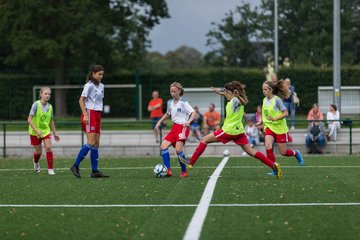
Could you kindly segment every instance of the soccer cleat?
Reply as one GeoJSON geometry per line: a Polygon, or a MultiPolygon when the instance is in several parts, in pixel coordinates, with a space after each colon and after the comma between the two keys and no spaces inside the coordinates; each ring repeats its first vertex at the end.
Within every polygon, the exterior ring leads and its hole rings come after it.
{"type": "Polygon", "coordinates": [[[91,178],[109,178],[109,176],[104,174],[103,173],[99,171],[96,171],[91,173],[91,178]]]}
{"type": "Polygon", "coordinates": [[[168,168],[168,170],[166,176],[167,177],[171,177],[172,175],[172,170],[168,168]]]}
{"type": "Polygon", "coordinates": [[[188,169],[191,170],[193,166],[190,162],[190,160],[187,160],[187,159],[180,156],[178,156],[179,161],[184,164],[185,164],[188,169]]]}
{"type": "Polygon", "coordinates": [[[271,171],[271,172],[266,173],[266,175],[271,176],[276,176],[276,175],[275,171],[271,171]]]}
{"type": "Polygon", "coordinates": [[[299,165],[302,166],[304,165],[304,160],[299,150],[295,150],[296,153],[295,156],[297,160],[299,165]]]}
{"type": "Polygon", "coordinates": [[[281,165],[275,162],[273,165],[273,171],[275,172],[277,179],[281,179],[282,177],[282,172],[280,166],[281,165]]]}
{"type": "Polygon", "coordinates": [[[38,162],[36,163],[33,158],[34,171],[37,173],[40,173],[41,168],[40,167],[40,163],[38,162]]]}
{"type": "Polygon", "coordinates": [[[180,177],[183,178],[188,177],[188,175],[187,171],[183,171],[182,173],[181,171],[180,177]]]}
{"type": "Polygon", "coordinates": [[[74,165],[70,168],[70,169],[74,176],[78,177],[76,178],[81,178],[80,171],[79,173],[79,168],[74,165]]]}
{"type": "Polygon", "coordinates": [[[53,169],[48,169],[48,174],[51,175],[55,175],[55,173],[53,169]]]}

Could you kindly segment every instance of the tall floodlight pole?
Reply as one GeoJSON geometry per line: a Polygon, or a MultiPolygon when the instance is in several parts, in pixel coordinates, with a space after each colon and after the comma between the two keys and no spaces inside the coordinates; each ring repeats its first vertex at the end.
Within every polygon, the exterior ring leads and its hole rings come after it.
{"type": "Polygon", "coordinates": [[[274,70],[276,74],[278,71],[278,36],[278,1],[276,0],[274,0],[274,70]]]}
{"type": "Polygon", "coordinates": [[[333,55],[333,86],[334,90],[333,101],[334,103],[337,107],[340,113],[341,113],[341,41],[340,37],[341,33],[340,24],[340,0],[333,0],[333,55]]]}

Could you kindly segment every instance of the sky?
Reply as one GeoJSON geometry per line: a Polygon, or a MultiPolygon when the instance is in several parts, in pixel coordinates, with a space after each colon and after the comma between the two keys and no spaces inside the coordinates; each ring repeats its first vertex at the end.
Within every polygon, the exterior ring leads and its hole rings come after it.
{"type": "Polygon", "coordinates": [[[152,42],[152,46],[148,51],[157,51],[163,54],[171,50],[174,50],[183,45],[195,48],[204,54],[212,49],[206,46],[206,35],[212,27],[211,22],[220,23],[221,21],[229,11],[234,9],[243,2],[250,2],[251,6],[259,5],[260,0],[180,0],[166,0],[171,18],[161,20],[160,24],[154,27],[154,28],[150,33],[150,39],[152,42]]]}

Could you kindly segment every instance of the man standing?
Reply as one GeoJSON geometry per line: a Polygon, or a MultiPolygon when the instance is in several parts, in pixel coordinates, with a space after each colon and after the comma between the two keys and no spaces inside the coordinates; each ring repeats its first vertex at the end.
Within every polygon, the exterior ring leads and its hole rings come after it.
{"type": "MultiPolygon", "coordinates": [[[[151,120],[152,128],[154,130],[154,134],[156,142],[159,143],[158,133],[158,129],[154,129],[156,124],[160,119],[163,115],[163,109],[162,111],[163,105],[163,101],[159,96],[159,92],[156,90],[152,92],[152,97],[153,99],[149,102],[148,107],[148,111],[150,112],[150,116],[151,120]]],[[[159,130],[162,131],[162,136],[164,136],[163,130],[165,126],[166,125],[162,123],[160,126],[159,130]]]]}

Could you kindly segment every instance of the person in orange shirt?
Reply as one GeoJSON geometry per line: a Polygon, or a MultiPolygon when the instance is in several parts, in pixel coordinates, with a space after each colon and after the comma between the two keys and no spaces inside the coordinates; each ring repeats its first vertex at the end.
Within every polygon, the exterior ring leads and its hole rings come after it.
{"type": "MultiPolygon", "coordinates": [[[[154,129],[157,123],[163,115],[163,101],[159,96],[159,92],[155,90],[155,91],[152,92],[152,98],[154,99],[150,100],[150,101],[148,105],[148,110],[150,113],[151,122],[152,126],[152,129],[154,129]]],[[[158,132],[157,130],[154,130],[154,135],[157,143],[159,143],[158,132]]],[[[163,130],[166,124],[162,123],[159,128],[162,132],[162,136],[164,136],[164,134],[163,130]]]]}
{"type": "Polygon", "coordinates": [[[215,111],[215,104],[211,103],[210,103],[209,107],[209,111],[204,113],[204,135],[206,135],[211,131],[215,131],[220,129],[220,124],[221,120],[220,115],[219,113],[215,111]]]}
{"type": "Polygon", "coordinates": [[[321,121],[323,120],[323,114],[319,108],[317,103],[314,103],[312,108],[309,112],[307,118],[309,124],[315,119],[314,116],[315,115],[316,115],[318,120],[321,121]]]}

